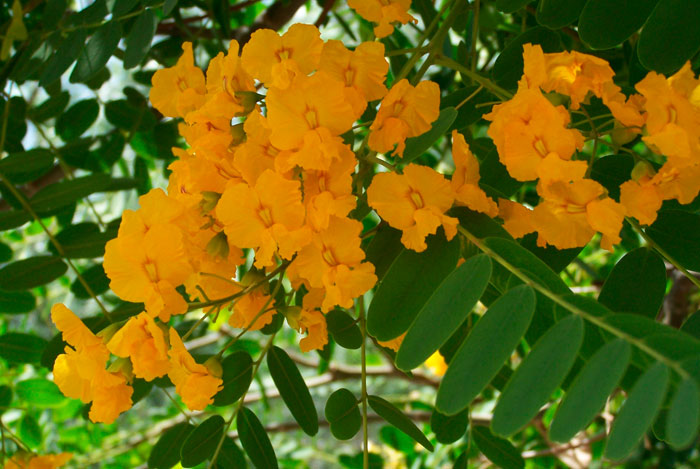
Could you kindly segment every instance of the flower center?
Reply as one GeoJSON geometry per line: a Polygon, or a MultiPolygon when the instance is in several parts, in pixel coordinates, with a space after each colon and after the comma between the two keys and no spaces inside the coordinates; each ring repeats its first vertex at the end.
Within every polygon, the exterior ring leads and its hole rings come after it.
{"type": "Polygon", "coordinates": [[[322,252],[322,257],[326,263],[330,266],[334,266],[338,264],[333,254],[331,249],[324,246],[324,248],[322,252]]]}
{"type": "Polygon", "coordinates": [[[538,138],[536,138],[533,145],[538,154],[543,158],[547,157],[548,152],[546,147],[542,139],[538,138]]]}
{"type": "Polygon", "coordinates": [[[277,59],[281,62],[281,61],[290,59],[292,54],[292,50],[283,47],[283,48],[277,51],[276,54],[277,59]]]}
{"type": "Polygon", "coordinates": [[[158,279],[156,265],[150,262],[147,262],[144,266],[149,278],[152,282],[157,283],[158,279]]]}
{"type": "Polygon", "coordinates": [[[420,209],[424,207],[424,202],[422,197],[421,194],[415,191],[411,190],[410,194],[409,192],[409,197],[412,203],[416,209],[420,209]]]}
{"type": "Polygon", "coordinates": [[[355,72],[354,68],[348,67],[345,72],[344,77],[345,75],[345,82],[346,86],[352,86],[354,82],[355,72]]]}
{"type": "Polygon", "coordinates": [[[304,117],[306,121],[310,128],[310,129],[314,129],[318,127],[319,126],[318,121],[317,112],[313,109],[307,109],[304,114],[304,117]]]}
{"type": "Polygon", "coordinates": [[[258,213],[264,225],[268,228],[272,226],[273,224],[271,213],[269,209],[267,208],[261,208],[258,213]]]}

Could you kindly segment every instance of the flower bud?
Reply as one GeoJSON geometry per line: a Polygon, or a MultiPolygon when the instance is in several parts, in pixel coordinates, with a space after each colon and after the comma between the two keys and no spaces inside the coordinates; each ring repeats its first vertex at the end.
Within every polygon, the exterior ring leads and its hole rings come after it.
{"type": "Polygon", "coordinates": [[[210,256],[215,257],[222,257],[223,259],[227,259],[229,254],[229,247],[226,234],[223,232],[218,232],[215,236],[211,238],[206,247],[206,251],[210,256]]]}
{"type": "Polygon", "coordinates": [[[97,333],[96,335],[102,339],[103,343],[108,343],[114,335],[125,323],[125,321],[111,324],[97,333]]]}
{"type": "Polygon", "coordinates": [[[244,116],[249,114],[255,107],[258,101],[264,97],[264,96],[252,91],[236,91],[235,96],[239,101],[239,102],[244,109],[243,112],[239,113],[238,116],[244,116]]]}
{"type": "Polygon", "coordinates": [[[246,141],[246,135],[244,129],[244,123],[240,123],[230,127],[230,132],[233,138],[230,146],[234,147],[246,141]]]}
{"type": "Polygon", "coordinates": [[[118,358],[113,362],[111,363],[107,369],[109,372],[116,373],[122,373],[126,379],[128,383],[132,382],[134,377],[133,370],[131,362],[129,358],[118,358]]]}
{"type": "Polygon", "coordinates": [[[219,199],[221,198],[222,194],[216,192],[204,191],[200,194],[202,194],[202,199],[199,204],[202,212],[207,213],[214,209],[218,203],[219,199]]]}
{"type": "Polygon", "coordinates": [[[299,320],[301,316],[302,308],[298,306],[287,306],[278,309],[286,318],[288,323],[293,329],[298,330],[300,329],[299,320]]]}
{"type": "Polygon", "coordinates": [[[222,366],[220,361],[217,356],[213,356],[205,361],[204,365],[214,377],[220,378],[222,376],[223,372],[222,366]]]}

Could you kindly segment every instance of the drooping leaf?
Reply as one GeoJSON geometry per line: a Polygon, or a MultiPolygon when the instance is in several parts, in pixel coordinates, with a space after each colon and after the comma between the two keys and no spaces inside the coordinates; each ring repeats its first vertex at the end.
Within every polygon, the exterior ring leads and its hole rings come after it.
{"type": "Polygon", "coordinates": [[[417,426],[404,414],[392,404],[379,396],[369,395],[368,402],[371,408],[380,416],[389,423],[397,428],[412,438],[427,450],[432,452],[435,448],[417,426]]]}
{"type": "Polygon", "coordinates": [[[326,315],[328,333],[332,334],[333,338],[337,344],[344,348],[351,349],[356,349],[360,348],[363,340],[362,334],[355,320],[350,315],[343,311],[335,308],[326,315]]]}
{"type": "Polygon", "coordinates": [[[42,407],[54,407],[64,403],[66,399],[54,382],[41,378],[33,378],[18,382],[15,387],[15,391],[18,397],[33,406],[42,407]]]}
{"type": "Polygon", "coordinates": [[[420,253],[406,249],[400,253],[389,268],[383,280],[379,285],[368,310],[367,321],[368,332],[379,340],[384,341],[392,339],[405,332],[435,289],[456,265],[459,252],[459,242],[456,237],[449,243],[442,234],[438,234],[427,239],[428,248],[420,253]]]}
{"type": "Polygon", "coordinates": [[[490,258],[483,254],[472,257],[448,275],[436,289],[419,312],[407,332],[398,351],[396,358],[396,365],[403,370],[410,370],[420,365],[445,343],[452,333],[467,317],[485,290],[490,278],[492,267],[490,258]]]}
{"type": "Polygon", "coordinates": [[[427,132],[416,137],[406,139],[406,146],[401,160],[404,164],[410,162],[417,158],[427,151],[438,139],[444,135],[452,125],[458,114],[455,108],[449,107],[441,110],[438,119],[432,123],[431,129],[427,132]]]}
{"type": "Polygon", "coordinates": [[[180,461],[180,451],[184,443],[195,427],[187,422],[182,422],[170,428],[163,433],[153,447],[149,456],[148,465],[149,469],[169,469],[180,461]]]}
{"type": "Polygon", "coordinates": [[[669,378],[668,368],[662,362],[657,362],[639,378],[628,395],[613,423],[604,453],[605,457],[614,460],[622,459],[629,455],[634,449],[651,425],[664,398],[669,378]]]}
{"type": "Polygon", "coordinates": [[[529,286],[524,285],[513,288],[497,300],[478,321],[465,341],[454,355],[440,385],[436,400],[436,407],[445,414],[452,415],[464,409],[483,390],[499,371],[523,336],[531,320],[535,307],[535,294],[529,286]]]}
{"type": "Polygon", "coordinates": [[[285,403],[293,416],[305,433],[312,436],[318,432],[318,415],[310,393],[303,378],[296,365],[286,352],[279,347],[273,346],[267,354],[267,363],[271,376],[285,403]]]}
{"type": "Polygon", "coordinates": [[[253,412],[242,406],[237,416],[237,427],[240,440],[244,450],[253,463],[255,467],[275,469],[279,467],[277,459],[272,445],[267,435],[263,426],[253,412]]]}
{"type": "Polygon", "coordinates": [[[64,113],[57,119],[56,126],[56,132],[63,141],[68,142],[73,141],[83,134],[97,119],[99,112],[99,105],[95,99],[85,99],[74,104],[64,113]]]}
{"type": "Polygon", "coordinates": [[[61,43],[56,52],[52,55],[43,71],[39,81],[40,86],[46,86],[51,84],[61,77],[61,76],[79,56],[84,48],[87,35],[86,30],[81,28],[70,33],[61,43]]]}
{"type": "Polygon", "coordinates": [[[494,410],[491,428],[495,434],[505,436],[512,435],[524,426],[536,415],[540,408],[562,382],[573,364],[582,342],[584,328],[582,319],[578,316],[571,315],[556,324],[540,338],[509,380],[494,410]]]}
{"type": "Polygon", "coordinates": [[[70,92],[64,91],[56,95],[50,97],[39,105],[33,108],[29,109],[27,113],[29,118],[33,121],[38,123],[42,123],[51,118],[58,116],[65,109],[69,102],[70,98],[70,92]]]}
{"type": "Polygon", "coordinates": [[[92,35],[79,55],[76,65],[70,77],[72,83],[82,82],[83,83],[87,82],[94,77],[100,72],[116,49],[122,34],[122,28],[118,21],[112,20],[99,27],[92,35]]]}
{"type": "Polygon", "coordinates": [[[552,422],[549,431],[550,438],[555,441],[566,442],[572,439],[576,433],[587,426],[595,416],[603,407],[607,398],[618,384],[627,368],[631,353],[631,348],[628,342],[621,339],[617,339],[606,344],[598,350],[579,373],[562,401],[552,422]]]}
{"type": "Polygon", "coordinates": [[[492,434],[488,428],[484,426],[475,426],[472,430],[472,435],[475,443],[485,456],[491,461],[504,469],[523,469],[525,465],[524,461],[519,451],[507,440],[498,437],[492,434]]]}
{"type": "Polygon", "coordinates": [[[216,406],[226,406],[231,404],[238,400],[249,387],[252,380],[252,373],[253,361],[250,355],[244,351],[237,351],[223,358],[221,364],[223,372],[222,379],[224,388],[215,395],[213,404],[216,406]]]}
{"type": "Polygon", "coordinates": [[[588,0],[581,13],[578,24],[578,31],[582,40],[593,49],[609,49],[623,42],[642,27],[659,0],[588,0]]]}
{"type": "Polygon", "coordinates": [[[358,401],[351,391],[345,388],[340,388],[332,393],[327,400],[325,408],[325,416],[330,425],[330,430],[334,437],[340,440],[348,440],[354,437],[360,429],[362,422],[362,418],[358,406],[358,401]]]}
{"type": "Polygon", "coordinates": [[[25,290],[46,284],[56,279],[64,274],[68,267],[59,257],[43,255],[21,260],[10,263],[0,269],[0,289],[7,291],[25,290]]]}
{"type": "Polygon", "coordinates": [[[208,418],[196,427],[188,436],[185,440],[181,449],[180,454],[181,463],[183,467],[193,467],[211,457],[216,449],[223,434],[225,422],[223,418],[219,415],[215,415],[208,418]]]}
{"type": "MultiPolygon", "coordinates": [[[[106,276],[102,264],[96,264],[81,272],[81,277],[88,285],[91,292],[97,295],[103,293],[109,289],[110,279],[106,276]]],[[[76,278],[71,285],[70,291],[77,297],[82,299],[89,298],[92,296],[91,295],[80,280],[76,278]]]]}
{"type": "Polygon", "coordinates": [[[124,69],[132,68],[139,64],[144,58],[150,49],[151,43],[156,30],[157,20],[151,9],[146,9],[136,20],[130,32],[126,38],[126,49],[124,57],[124,69]]]}
{"type": "Polygon", "coordinates": [[[30,203],[36,212],[42,213],[49,212],[64,207],[84,198],[93,193],[111,190],[112,180],[107,174],[93,174],[86,176],[79,177],[71,180],[65,180],[45,187],[39,191],[30,199],[30,203]]]}
{"type": "Polygon", "coordinates": [[[444,415],[435,409],[431,416],[430,425],[432,430],[435,434],[437,441],[444,444],[451,444],[463,437],[467,429],[468,421],[468,414],[467,409],[461,412],[451,416],[444,415]]]}
{"type": "Polygon", "coordinates": [[[54,156],[52,152],[46,149],[37,148],[28,151],[9,154],[0,161],[0,172],[14,184],[23,184],[31,181],[43,175],[53,168],[54,156]]]}
{"type": "Polygon", "coordinates": [[[47,341],[35,335],[15,332],[11,332],[0,335],[0,357],[14,363],[39,363],[43,350],[47,343],[47,341]]]}
{"type": "Polygon", "coordinates": [[[691,378],[685,378],[679,385],[670,407],[667,418],[665,431],[666,435],[666,439],[672,447],[679,449],[685,448],[693,442],[698,432],[698,426],[700,423],[700,391],[696,382],[691,378]]]}

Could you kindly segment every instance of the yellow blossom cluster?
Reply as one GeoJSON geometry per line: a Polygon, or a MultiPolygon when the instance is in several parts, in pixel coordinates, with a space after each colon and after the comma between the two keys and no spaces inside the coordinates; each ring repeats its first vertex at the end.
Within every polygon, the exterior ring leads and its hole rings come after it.
{"type": "Polygon", "coordinates": [[[18,452],[8,459],[3,466],[3,469],[56,469],[64,466],[72,457],[72,453],[62,453],[54,455],[38,455],[22,452],[18,452]]]}

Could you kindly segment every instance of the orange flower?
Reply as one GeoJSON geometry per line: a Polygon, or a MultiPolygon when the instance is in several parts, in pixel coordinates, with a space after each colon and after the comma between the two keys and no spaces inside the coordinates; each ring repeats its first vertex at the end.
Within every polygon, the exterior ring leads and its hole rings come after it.
{"type": "Polygon", "coordinates": [[[608,107],[615,118],[625,126],[633,128],[627,130],[636,133],[641,132],[641,128],[645,122],[645,117],[642,113],[646,99],[641,94],[633,94],[628,98],[621,92],[621,88],[611,82],[603,84],[603,90],[602,99],[604,104],[608,107]]]}
{"type": "Polygon", "coordinates": [[[196,363],[194,359],[186,349],[180,337],[174,328],[170,328],[169,335],[171,348],[169,352],[171,367],[168,372],[168,376],[175,386],[176,392],[181,398],[184,404],[191,410],[202,410],[208,405],[212,403],[214,395],[222,389],[223,381],[204,365],[196,363]]]}
{"type": "Polygon", "coordinates": [[[222,224],[231,244],[243,248],[256,248],[256,267],[272,266],[274,254],[278,251],[281,257],[289,259],[310,240],[310,230],[304,226],[304,207],[301,200],[300,185],[298,181],[289,180],[270,170],[266,170],[259,176],[253,188],[244,183],[232,184],[224,192],[216,207],[216,215],[222,224]]]}
{"type": "Polygon", "coordinates": [[[404,170],[404,174],[382,173],[376,175],[367,191],[368,204],[391,226],[403,231],[401,241],[408,248],[420,252],[428,248],[425,239],[428,234],[435,234],[441,224],[448,239],[452,239],[456,232],[457,219],[443,215],[454,203],[454,193],[449,182],[440,174],[431,168],[410,163],[404,170]]]}
{"type": "Polygon", "coordinates": [[[182,46],[184,52],[174,67],[163,69],[156,71],[152,78],[152,87],[150,93],[150,100],[153,106],[165,116],[170,117],[184,117],[190,112],[197,109],[204,104],[206,88],[204,75],[201,69],[195,66],[191,42],[185,42],[182,46]]]}
{"type": "Polygon", "coordinates": [[[268,29],[259,29],[252,34],[250,39],[243,49],[241,59],[244,68],[252,76],[260,80],[266,87],[287,88],[296,75],[307,75],[315,70],[319,62],[323,45],[319,31],[314,25],[294,24],[281,36],[275,31],[268,29]]]}
{"type": "Polygon", "coordinates": [[[425,361],[424,365],[433,372],[436,376],[443,376],[447,369],[447,364],[444,358],[438,350],[425,361]]]}
{"type": "Polygon", "coordinates": [[[372,150],[382,153],[390,152],[396,144],[395,155],[403,156],[406,138],[420,135],[430,130],[432,123],[439,117],[440,89],[436,83],[429,81],[422,81],[415,87],[409,84],[408,80],[403,79],[393,85],[389,92],[383,99],[379,110],[372,125],[370,126],[369,145],[372,150]]]}
{"type": "Polygon", "coordinates": [[[406,334],[405,332],[397,337],[393,339],[386,341],[376,341],[379,345],[390,349],[397,353],[401,345],[406,334]]]}
{"type": "Polygon", "coordinates": [[[466,206],[472,210],[482,212],[492,217],[496,216],[498,212],[498,208],[495,202],[485,194],[478,184],[480,178],[479,169],[479,163],[475,156],[471,153],[470,149],[463,136],[457,130],[453,130],[452,135],[452,155],[455,166],[455,170],[452,176],[451,183],[452,188],[455,193],[456,202],[466,206]]]}
{"type": "Polygon", "coordinates": [[[577,149],[582,149],[584,141],[582,135],[576,130],[567,128],[571,116],[563,106],[555,106],[543,96],[539,89],[521,88],[511,100],[493,107],[492,112],[483,117],[492,122],[487,133],[494,141],[497,147],[500,159],[512,177],[520,181],[535,180],[538,176],[538,167],[543,159],[553,153],[560,159],[569,160],[577,149]]]}
{"type": "Polygon", "coordinates": [[[150,381],[167,373],[169,368],[169,364],[167,352],[167,346],[163,330],[159,327],[147,313],[143,312],[137,316],[130,318],[123,327],[114,334],[107,344],[109,351],[119,357],[130,358],[133,366],[133,372],[136,377],[150,381]]]}
{"type": "Polygon", "coordinates": [[[596,232],[602,232],[601,248],[612,250],[612,245],[620,242],[619,234],[624,218],[624,208],[610,198],[604,197],[605,189],[598,183],[589,179],[582,179],[572,182],[556,181],[538,188],[543,199],[532,212],[532,221],[538,232],[538,245],[543,246],[550,244],[559,249],[564,249],[585,246],[596,232]]]}
{"type": "Polygon", "coordinates": [[[234,167],[241,175],[244,181],[250,185],[254,185],[260,175],[267,169],[274,170],[276,166],[276,159],[285,158],[289,151],[283,151],[275,147],[270,141],[271,130],[267,118],[263,116],[261,112],[252,112],[247,118],[244,124],[244,128],[246,136],[246,141],[236,148],[234,160],[234,167]]]}
{"type": "Polygon", "coordinates": [[[23,453],[17,453],[4,463],[4,469],[58,469],[68,462],[72,457],[72,453],[62,453],[55,455],[34,455],[30,453],[23,453]]]}
{"type": "MultiPolygon", "coordinates": [[[[276,312],[274,308],[274,301],[270,296],[268,283],[263,283],[235,301],[233,308],[233,312],[228,321],[229,325],[236,328],[249,328],[249,330],[259,330],[272,322],[273,317],[276,312]]],[[[247,287],[263,280],[263,276],[259,273],[255,271],[248,271],[241,281],[242,287],[247,287]]]]}
{"type": "Polygon", "coordinates": [[[374,265],[363,261],[365,254],[361,248],[359,235],[362,229],[362,224],[357,221],[345,218],[331,217],[327,229],[314,235],[312,242],[301,250],[287,271],[290,279],[303,279],[312,288],[325,288],[325,295],[321,307],[325,313],[337,305],[346,308],[352,307],[353,299],[364,293],[375,285],[377,279],[374,273],[374,265]]]}
{"type": "Polygon", "coordinates": [[[504,220],[503,228],[514,238],[520,238],[536,230],[535,226],[533,225],[532,210],[516,202],[501,198],[498,203],[499,211],[499,217],[504,220]]]}
{"type": "Polygon", "coordinates": [[[379,23],[374,29],[374,33],[377,38],[382,38],[390,35],[394,29],[392,23],[406,24],[410,21],[417,24],[417,20],[407,12],[411,4],[411,0],[349,0],[348,5],[355,10],[361,16],[365,19],[375,23],[379,23]]]}

